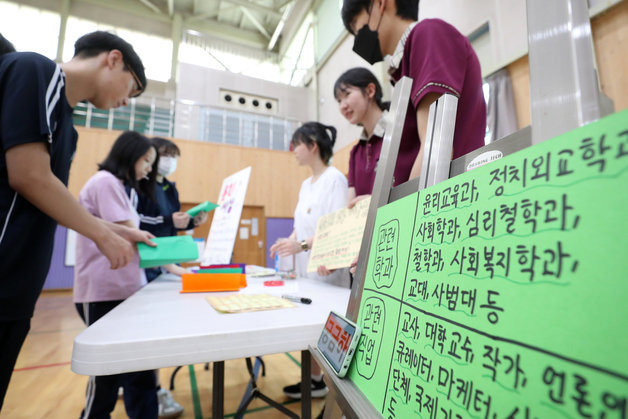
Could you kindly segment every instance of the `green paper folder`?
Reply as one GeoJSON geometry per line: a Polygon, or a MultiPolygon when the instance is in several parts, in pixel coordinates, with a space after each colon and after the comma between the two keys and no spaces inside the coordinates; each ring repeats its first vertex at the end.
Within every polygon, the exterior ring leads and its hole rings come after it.
{"type": "Polygon", "coordinates": [[[205,269],[200,269],[196,272],[198,273],[244,273],[242,268],[207,268],[205,269]]]}
{"type": "Polygon", "coordinates": [[[168,264],[186,262],[198,259],[198,249],[197,245],[194,241],[192,236],[186,235],[179,236],[159,237],[151,240],[157,244],[157,247],[151,247],[143,243],[137,243],[140,260],[140,268],[146,268],[166,265],[168,264]]]}
{"type": "Polygon", "coordinates": [[[186,213],[193,217],[197,215],[199,212],[203,211],[207,212],[211,211],[219,206],[219,205],[213,203],[209,201],[206,201],[194,207],[187,210],[186,213]]]}

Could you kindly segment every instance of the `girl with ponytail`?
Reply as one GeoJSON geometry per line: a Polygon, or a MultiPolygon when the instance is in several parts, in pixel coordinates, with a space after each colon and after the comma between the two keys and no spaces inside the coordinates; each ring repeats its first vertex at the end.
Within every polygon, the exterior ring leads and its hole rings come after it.
{"type": "Polygon", "coordinates": [[[321,276],[315,273],[308,273],[307,268],[309,260],[309,249],[311,248],[318,218],[324,215],[345,207],[347,202],[347,181],[344,175],[337,169],[329,164],[331,159],[336,138],[336,131],[334,127],[315,122],[306,122],[294,132],[290,146],[299,165],[310,167],[312,175],[303,182],[299,194],[298,202],[294,215],[294,230],[288,238],[279,239],[271,248],[271,255],[278,254],[282,257],[296,254],[295,269],[297,277],[302,278],[306,277],[321,280],[343,286],[349,287],[349,277],[344,269],[327,276],[321,276]]]}
{"type": "MultiPolygon", "coordinates": [[[[310,167],[312,175],[302,183],[294,216],[294,230],[288,238],[279,238],[271,248],[271,255],[287,256],[295,254],[295,269],[297,278],[307,278],[320,280],[340,286],[349,288],[350,281],[347,269],[339,269],[324,277],[315,273],[308,273],[309,251],[312,245],[318,219],[324,215],[345,207],[347,203],[347,180],[339,170],[329,165],[336,138],[336,128],[315,122],[307,122],[295,131],[292,138],[290,148],[294,152],[298,165],[310,167]]],[[[322,372],[316,362],[312,362],[312,397],[324,397],[328,390],[322,378],[322,372]]],[[[301,398],[301,383],[283,387],[284,394],[295,399],[301,398]]]]}

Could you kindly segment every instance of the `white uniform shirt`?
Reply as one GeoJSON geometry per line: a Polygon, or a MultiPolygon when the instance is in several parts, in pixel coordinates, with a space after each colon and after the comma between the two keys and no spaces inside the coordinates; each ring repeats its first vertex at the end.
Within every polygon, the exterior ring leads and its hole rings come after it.
{"type": "MultiPolygon", "coordinates": [[[[301,241],[314,236],[318,219],[324,215],[346,207],[348,190],[346,177],[335,167],[329,166],[313,184],[311,176],[303,182],[299,193],[299,197],[294,216],[294,226],[296,233],[296,241],[301,241]]],[[[309,261],[310,251],[297,253],[295,270],[298,277],[308,277],[312,279],[317,279],[343,286],[349,287],[349,278],[346,269],[341,269],[326,277],[320,276],[316,273],[307,273],[307,268],[309,261]]]]}

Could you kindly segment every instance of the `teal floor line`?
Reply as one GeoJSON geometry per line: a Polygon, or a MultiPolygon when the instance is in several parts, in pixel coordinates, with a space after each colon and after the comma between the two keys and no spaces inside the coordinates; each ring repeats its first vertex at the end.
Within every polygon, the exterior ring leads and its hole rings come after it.
{"type": "Polygon", "coordinates": [[[294,358],[290,353],[286,352],[285,355],[291,359],[300,369],[301,367],[301,363],[294,358]]]}
{"type": "Polygon", "coordinates": [[[190,382],[192,395],[193,400],[194,414],[195,419],[201,419],[203,418],[200,400],[196,378],[194,369],[194,365],[189,365],[190,382]]]}
{"type": "MultiPolygon", "coordinates": [[[[193,399],[194,410],[195,414],[195,419],[202,419],[202,414],[200,402],[194,369],[192,364],[188,366],[190,373],[190,380],[193,399]]],[[[246,410],[245,413],[252,413],[262,411],[273,408],[272,406],[265,406],[257,408],[251,409],[246,410]]],[[[289,358],[301,369],[301,363],[289,353],[287,352],[284,354],[289,358]]],[[[296,403],[301,401],[299,400],[289,400],[280,404],[287,405],[296,403]]],[[[236,413],[227,414],[223,417],[228,418],[235,417],[236,413]]],[[[208,419],[212,419],[210,416],[208,419]]]]}

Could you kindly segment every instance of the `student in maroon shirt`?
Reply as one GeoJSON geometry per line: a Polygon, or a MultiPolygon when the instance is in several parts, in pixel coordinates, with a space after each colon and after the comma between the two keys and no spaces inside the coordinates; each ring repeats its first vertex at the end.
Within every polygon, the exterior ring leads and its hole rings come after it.
{"type": "MultiPolygon", "coordinates": [[[[349,159],[347,207],[351,208],[359,201],[371,196],[383,140],[385,126],[384,119],[390,104],[382,102],[382,89],[380,83],[371,71],[363,67],[357,67],[348,70],[337,79],[334,86],[334,95],[338,103],[340,111],[345,118],[354,125],[362,126],[363,130],[358,143],[352,148],[349,159]]],[[[334,272],[329,270],[323,265],[317,268],[318,274],[322,276],[329,275],[334,272]]]]}
{"type": "Polygon", "coordinates": [[[371,71],[363,67],[358,67],[346,70],[336,81],[334,87],[334,95],[338,103],[340,112],[351,124],[364,127],[358,142],[352,149],[350,153],[348,176],[348,208],[353,207],[359,200],[367,198],[371,195],[382,145],[385,126],[384,119],[390,104],[382,102],[382,89],[380,83],[371,71]]]}
{"type": "Polygon", "coordinates": [[[439,19],[427,19],[417,22],[418,10],[418,0],[343,0],[342,17],[345,26],[355,37],[353,50],[371,64],[383,60],[383,54],[388,55],[388,65],[393,83],[405,75],[413,79],[409,105],[403,130],[395,175],[395,185],[419,176],[423,155],[422,142],[426,134],[429,106],[443,94],[452,94],[459,98],[455,126],[452,158],[457,158],[484,145],[486,121],[486,107],[483,96],[480,65],[476,55],[466,37],[449,24],[439,19]]]}

